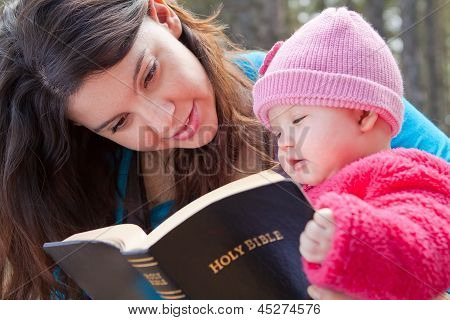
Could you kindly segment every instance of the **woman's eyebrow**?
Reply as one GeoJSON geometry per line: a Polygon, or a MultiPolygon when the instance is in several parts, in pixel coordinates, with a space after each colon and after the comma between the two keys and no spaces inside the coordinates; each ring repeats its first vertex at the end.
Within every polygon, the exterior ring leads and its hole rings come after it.
{"type": "MultiPolygon", "coordinates": [[[[139,72],[140,71],[142,67],[142,63],[145,56],[146,49],[144,48],[141,53],[137,60],[136,65],[135,71],[133,77],[133,85],[136,92],[137,83],[137,79],[139,72]]],[[[94,132],[98,133],[102,130],[117,118],[120,115],[117,115],[112,118],[111,119],[104,122],[99,126],[98,127],[93,129],[94,132]]]]}

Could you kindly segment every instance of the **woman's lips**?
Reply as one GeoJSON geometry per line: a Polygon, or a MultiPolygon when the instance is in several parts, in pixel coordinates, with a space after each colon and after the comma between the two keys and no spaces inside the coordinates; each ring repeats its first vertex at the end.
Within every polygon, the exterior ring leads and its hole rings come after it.
{"type": "Polygon", "coordinates": [[[190,114],[188,119],[187,122],[182,129],[175,134],[172,138],[176,140],[186,140],[190,138],[195,134],[198,129],[199,125],[199,116],[197,106],[194,101],[193,106],[193,107],[190,114]]]}

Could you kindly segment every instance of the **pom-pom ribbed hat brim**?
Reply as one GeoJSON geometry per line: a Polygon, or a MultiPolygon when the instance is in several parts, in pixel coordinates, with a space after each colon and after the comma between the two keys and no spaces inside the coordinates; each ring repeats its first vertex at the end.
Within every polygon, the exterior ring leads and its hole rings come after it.
{"type": "Polygon", "coordinates": [[[266,75],[257,81],[253,90],[254,101],[258,106],[256,115],[264,125],[270,128],[268,117],[268,111],[271,107],[279,105],[326,106],[348,108],[375,111],[391,126],[393,136],[398,134],[403,118],[403,104],[398,94],[386,87],[367,79],[343,74],[337,74],[311,70],[284,70],[274,72],[266,75]],[[388,112],[389,108],[395,112],[388,112]],[[398,118],[393,117],[398,114],[398,118]]]}

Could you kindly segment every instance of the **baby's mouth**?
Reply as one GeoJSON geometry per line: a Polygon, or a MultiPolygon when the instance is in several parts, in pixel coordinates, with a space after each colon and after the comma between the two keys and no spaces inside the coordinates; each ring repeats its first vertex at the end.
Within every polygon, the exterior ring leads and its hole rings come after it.
{"type": "Polygon", "coordinates": [[[304,159],[287,159],[288,164],[292,167],[295,167],[297,164],[302,163],[306,160],[304,159]]]}

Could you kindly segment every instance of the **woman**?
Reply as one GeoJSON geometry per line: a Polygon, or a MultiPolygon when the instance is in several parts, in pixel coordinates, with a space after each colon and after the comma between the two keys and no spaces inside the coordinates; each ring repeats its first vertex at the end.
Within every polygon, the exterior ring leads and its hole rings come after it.
{"type": "MultiPolygon", "coordinates": [[[[55,276],[52,261],[40,250],[43,242],[60,240],[74,233],[125,221],[139,224],[148,231],[166,218],[168,214],[199,196],[228,182],[272,166],[271,138],[254,119],[251,112],[251,82],[255,77],[260,54],[245,55],[238,53],[212,19],[198,20],[181,7],[152,0],[33,0],[20,0],[8,4],[2,15],[0,45],[1,50],[0,71],[0,149],[2,188],[0,192],[0,253],[1,297],[10,299],[25,298],[47,298],[58,292],[69,298],[79,298],[83,293],[63,274],[55,276]]],[[[398,139],[412,135],[414,146],[426,148],[419,141],[437,141],[443,157],[448,143],[447,138],[410,105],[410,118],[406,117],[405,130],[398,139]]]]}

